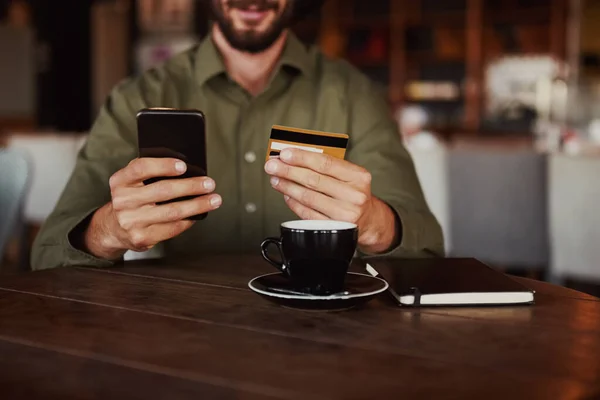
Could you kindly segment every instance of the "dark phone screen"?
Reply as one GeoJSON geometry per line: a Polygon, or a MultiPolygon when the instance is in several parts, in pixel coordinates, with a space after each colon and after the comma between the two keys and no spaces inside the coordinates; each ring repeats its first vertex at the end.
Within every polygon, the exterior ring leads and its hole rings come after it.
{"type": "MultiPolygon", "coordinates": [[[[207,175],[206,145],[205,130],[205,122],[203,114],[197,110],[157,109],[145,109],[138,112],[137,119],[139,156],[154,158],[175,158],[186,162],[188,168],[184,174],[176,177],[158,177],[149,179],[143,182],[148,185],[163,179],[174,179],[194,177],[207,175]]],[[[195,196],[186,196],[172,201],[180,201],[189,199],[195,196]]],[[[205,214],[191,218],[192,219],[203,219],[205,214]]]]}
{"type": "Polygon", "coordinates": [[[203,176],[207,174],[205,127],[204,115],[199,111],[195,110],[148,109],[140,111],[137,116],[139,153],[140,157],[170,157],[180,159],[188,164],[188,169],[183,177],[194,176],[203,176]]]}

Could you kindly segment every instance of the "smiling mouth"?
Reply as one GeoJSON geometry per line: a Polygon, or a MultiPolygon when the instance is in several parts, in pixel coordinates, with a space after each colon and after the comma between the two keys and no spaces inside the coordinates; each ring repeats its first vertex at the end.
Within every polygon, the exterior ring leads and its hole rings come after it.
{"type": "Polygon", "coordinates": [[[227,7],[231,9],[235,9],[241,12],[256,13],[265,13],[272,10],[277,11],[279,7],[279,2],[276,0],[229,0],[227,3],[227,7]]]}
{"type": "Polygon", "coordinates": [[[268,13],[268,11],[248,10],[236,10],[239,14],[242,19],[249,21],[258,21],[264,18],[268,13]]]}

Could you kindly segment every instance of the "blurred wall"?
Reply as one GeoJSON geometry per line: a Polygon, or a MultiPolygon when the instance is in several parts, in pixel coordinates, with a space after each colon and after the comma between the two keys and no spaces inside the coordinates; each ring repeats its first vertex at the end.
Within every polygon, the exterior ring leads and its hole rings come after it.
{"type": "Polygon", "coordinates": [[[128,75],[130,44],[130,15],[132,8],[123,2],[114,3],[108,2],[101,2],[93,5],[91,20],[92,25],[91,42],[92,60],[91,64],[92,72],[92,117],[96,114],[113,87],[128,75]]]}
{"type": "Polygon", "coordinates": [[[26,27],[7,26],[0,26],[0,112],[0,118],[29,118],[35,115],[36,92],[35,85],[36,74],[35,59],[35,47],[33,29],[26,27]]]}
{"type": "Polygon", "coordinates": [[[38,122],[41,128],[72,132],[88,130],[91,119],[91,78],[90,23],[92,2],[88,0],[62,0],[58,2],[50,0],[29,0],[32,10],[32,22],[36,35],[40,63],[38,69],[37,92],[37,108],[38,122]]]}
{"type": "Polygon", "coordinates": [[[596,0],[587,0],[584,4],[584,12],[582,13],[581,30],[581,48],[582,52],[600,54],[600,24],[597,23],[600,21],[600,1],[596,0]]]}

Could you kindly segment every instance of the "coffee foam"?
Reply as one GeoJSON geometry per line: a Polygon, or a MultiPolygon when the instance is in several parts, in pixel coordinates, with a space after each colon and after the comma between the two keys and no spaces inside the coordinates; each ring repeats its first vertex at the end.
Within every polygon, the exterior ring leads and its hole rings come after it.
{"type": "Polygon", "coordinates": [[[290,221],[282,223],[281,226],[284,228],[302,230],[344,230],[353,229],[357,227],[355,224],[341,221],[327,220],[298,220],[294,221],[290,221]]]}

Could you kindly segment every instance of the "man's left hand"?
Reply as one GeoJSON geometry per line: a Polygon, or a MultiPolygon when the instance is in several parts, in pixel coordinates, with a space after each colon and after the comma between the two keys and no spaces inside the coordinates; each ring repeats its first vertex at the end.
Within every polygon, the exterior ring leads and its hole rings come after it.
{"type": "Polygon", "coordinates": [[[281,151],[279,159],[271,159],[265,165],[265,170],[271,177],[271,185],[282,194],[289,208],[302,219],[328,219],[356,223],[359,233],[358,244],[360,249],[366,253],[375,254],[385,252],[395,245],[398,241],[395,215],[388,205],[371,194],[371,174],[363,168],[347,161],[323,154],[294,149],[286,149],[281,151]]]}

